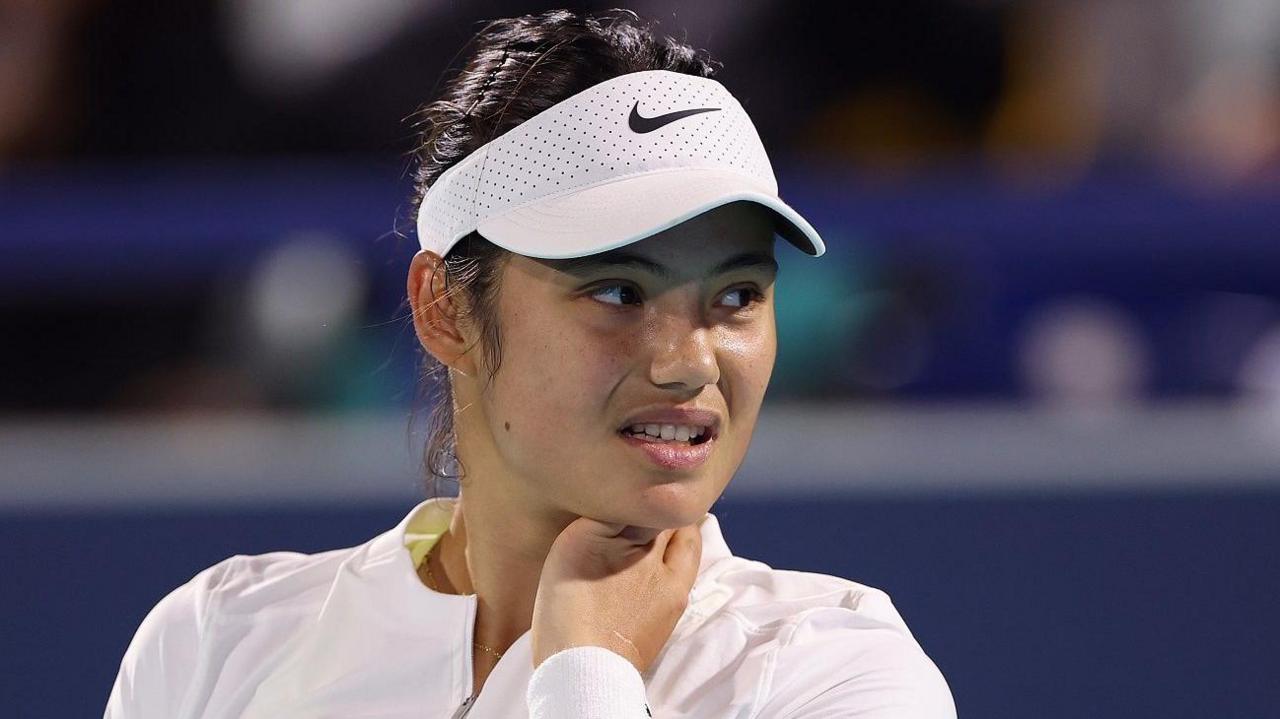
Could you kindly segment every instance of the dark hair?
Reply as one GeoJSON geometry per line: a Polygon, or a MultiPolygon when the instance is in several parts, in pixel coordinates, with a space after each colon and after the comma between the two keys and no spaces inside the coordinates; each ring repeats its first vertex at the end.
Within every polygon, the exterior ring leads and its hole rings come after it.
{"type": "MultiPolygon", "coordinates": [[[[413,117],[421,132],[415,153],[416,167],[412,207],[415,213],[430,185],[447,169],[484,144],[553,105],[592,86],[622,74],[659,69],[712,78],[720,64],[703,52],[677,40],[656,34],[652,24],[629,10],[619,9],[591,12],[562,9],[491,21],[467,43],[474,48],[460,71],[448,80],[439,98],[423,106],[413,117]]],[[[501,364],[500,334],[496,313],[498,281],[509,253],[474,232],[459,241],[442,262],[447,295],[461,295],[459,319],[467,318],[479,329],[488,381],[492,380],[501,364]]],[[[445,366],[425,351],[419,388],[425,399],[435,390],[423,461],[433,495],[439,479],[461,480],[465,472],[457,460],[452,387],[445,366]]]]}

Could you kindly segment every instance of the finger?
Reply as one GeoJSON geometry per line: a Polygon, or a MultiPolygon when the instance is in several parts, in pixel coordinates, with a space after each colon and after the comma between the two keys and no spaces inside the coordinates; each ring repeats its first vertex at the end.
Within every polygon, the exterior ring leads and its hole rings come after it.
{"type": "Polygon", "coordinates": [[[652,552],[653,548],[649,546],[661,530],[642,526],[606,522],[583,516],[576,519],[561,533],[567,535],[563,541],[579,547],[592,547],[594,551],[609,556],[623,557],[635,552],[637,548],[643,548],[646,555],[652,552]]]}
{"type": "Polygon", "coordinates": [[[565,530],[584,538],[608,540],[618,537],[628,526],[624,523],[609,523],[584,516],[580,516],[568,525],[565,530]]]}
{"type": "Polygon", "coordinates": [[[638,546],[649,545],[652,541],[656,544],[661,543],[664,530],[656,528],[633,525],[627,525],[618,536],[619,539],[623,539],[631,545],[638,546]]]}
{"type": "Polygon", "coordinates": [[[702,539],[700,527],[696,524],[679,528],[673,532],[667,544],[664,555],[664,563],[675,575],[691,586],[695,578],[701,561],[702,539]]]}
{"type": "Polygon", "coordinates": [[[659,556],[663,556],[671,539],[675,535],[676,528],[668,528],[660,530],[654,530],[656,533],[653,539],[653,544],[652,551],[659,556]]]}

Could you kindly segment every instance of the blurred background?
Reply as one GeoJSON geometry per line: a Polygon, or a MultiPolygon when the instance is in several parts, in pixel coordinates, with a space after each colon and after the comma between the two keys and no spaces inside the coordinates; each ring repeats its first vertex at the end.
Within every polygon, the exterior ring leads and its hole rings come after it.
{"type": "MultiPolygon", "coordinates": [[[[724,62],[720,78],[748,108],[771,154],[783,197],[819,227],[830,249],[821,262],[779,251],[780,355],[751,454],[714,511],[734,552],[779,567],[832,573],[885,589],[950,684],[962,717],[1275,717],[1280,543],[1280,2],[1269,0],[883,0],[831,2],[637,0],[627,6],[724,62]]],[[[210,0],[174,3],[85,0],[0,0],[0,337],[0,681],[7,716],[99,716],[126,645],[148,609],[168,591],[226,555],[284,549],[313,551],[356,544],[391,526],[423,495],[417,342],[401,301],[414,239],[408,205],[409,114],[430,97],[460,48],[485,20],[558,6],[494,0],[210,0]]]]}

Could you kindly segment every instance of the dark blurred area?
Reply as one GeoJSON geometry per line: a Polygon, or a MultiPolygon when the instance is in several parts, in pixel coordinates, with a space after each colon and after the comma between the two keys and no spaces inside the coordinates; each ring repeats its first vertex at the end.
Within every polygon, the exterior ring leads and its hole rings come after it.
{"type": "MultiPolygon", "coordinates": [[[[823,234],[829,252],[818,262],[778,247],[779,358],[749,457],[716,508],[734,552],[783,567],[835,573],[886,589],[951,684],[962,717],[1268,716],[1274,713],[1275,562],[1280,516],[1280,3],[1275,0],[969,0],[830,2],[642,0],[626,6],[724,63],[718,77],[745,105],[769,150],[783,197],[823,234]]],[[[484,21],[563,5],[485,0],[230,0],[174,3],[89,0],[0,0],[0,332],[8,339],[0,364],[0,555],[10,581],[0,588],[0,612],[23,625],[0,633],[0,701],[17,716],[78,716],[100,712],[123,650],[142,616],[167,591],[228,553],[350,546],[394,524],[421,495],[419,350],[404,300],[407,265],[417,247],[409,203],[414,110],[432,98],[484,21]]]]}
{"type": "MultiPolygon", "coordinates": [[[[67,1],[42,3],[6,2],[7,33],[15,40],[6,63],[9,108],[3,145],[10,160],[271,157],[295,155],[401,154],[413,143],[403,119],[432,96],[446,67],[457,67],[461,49],[486,19],[559,6],[505,2],[444,3],[385,0],[357,3],[266,0],[173,3],[67,1]]],[[[977,147],[1002,92],[1009,12],[998,4],[893,2],[796,6],[776,2],[701,3],[642,2],[628,6],[672,35],[709,50],[725,64],[721,79],[743,97],[767,145],[778,151],[881,153],[888,135],[898,136],[893,153],[907,155],[977,147]]],[[[571,7],[607,9],[610,3],[576,3],[571,7]]]]}
{"type": "MultiPolygon", "coordinates": [[[[804,279],[779,285],[783,341],[775,395],[863,398],[1233,396],[1276,385],[1280,284],[1277,195],[1280,119],[1277,5],[1264,2],[954,2],[638,4],[632,8],[723,61],[721,80],[745,102],[774,158],[784,197],[814,216],[832,240],[830,262],[787,268],[804,279]],[[812,386],[812,363],[842,357],[835,385],[812,386]]],[[[406,224],[412,112],[429,98],[483,19],[538,9],[521,3],[235,1],[174,3],[4,2],[0,62],[0,231],[4,234],[3,329],[29,350],[7,358],[0,407],[27,410],[87,411],[165,407],[351,408],[409,402],[413,344],[398,313],[404,268],[415,244],[406,224]]]]}

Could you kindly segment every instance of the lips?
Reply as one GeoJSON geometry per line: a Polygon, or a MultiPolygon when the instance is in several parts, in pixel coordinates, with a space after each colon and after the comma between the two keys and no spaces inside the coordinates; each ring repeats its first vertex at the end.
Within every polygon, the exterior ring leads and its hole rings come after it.
{"type": "Polygon", "coordinates": [[[638,423],[619,431],[626,436],[653,442],[675,442],[679,443],[700,444],[712,438],[711,428],[707,426],[663,423],[638,423]]]}
{"type": "Polygon", "coordinates": [[[642,453],[654,464],[665,470],[690,470],[702,465],[709,457],[716,444],[716,437],[710,433],[704,434],[701,442],[694,444],[688,441],[655,439],[647,436],[638,437],[619,431],[618,435],[623,442],[642,453]]]}
{"type": "Polygon", "coordinates": [[[714,410],[689,407],[654,406],[638,410],[617,427],[620,432],[634,431],[637,426],[643,426],[648,434],[673,439],[680,427],[686,427],[688,436],[695,436],[705,434],[713,439],[718,433],[722,422],[720,413],[714,410]],[[670,429],[664,430],[668,425],[670,429]]]}
{"type": "Polygon", "coordinates": [[[689,406],[652,405],[634,412],[617,428],[617,434],[624,443],[640,452],[657,467],[667,470],[690,470],[704,463],[713,451],[722,426],[722,414],[717,411],[689,406]]]}

